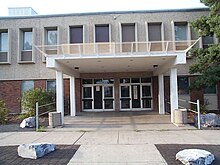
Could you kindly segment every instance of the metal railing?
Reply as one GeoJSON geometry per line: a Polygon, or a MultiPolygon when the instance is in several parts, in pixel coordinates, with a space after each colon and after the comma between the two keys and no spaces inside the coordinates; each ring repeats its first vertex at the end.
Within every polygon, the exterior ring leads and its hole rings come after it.
{"type": "Polygon", "coordinates": [[[38,131],[39,127],[39,117],[49,113],[50,112],[57,110],[55,109],[57,108],[53,108],[53,105],[57,104],[55,103],[57,102],[47,103],[49,104],[39,105],[38,101],[37,103],[36,101],[36,117],[35,115],[36,121],[36,131],[38,131]],[[42,108],[42,107],[50,109],[45,112],[41,113],[39,113],[41,107],[42,108]]]}
{"type": "Polygon", "coordinates": [[[73,57],[83,57],[94,56],[92,57],[101,56],[107,56],[128,55],[144,55],[149,54],[147,55],[152,55],[156,53],[165,54],[179,52],[186,52],[192,47],[200,40],[198,38],[198,40],[176,41],[162,41],[140,42],[113,42],[91,43],[69,44],[54,45],[34,46],[44,55],[70,55],[73,57]]]}
{"type": "Polygon", "coordinates": [[[178,107],[183,108],[188,109],[186,110],[197,114],[198,116],[198,129],[201,129],[201,118],[200,114],[201,116],[200,109],[200,102],[197,98],[197,101],[195,102],[182,99],[177,99],[180,101],[195,105],[197,106],[197,111],[193,110],[189,108],[186,108],[182,106],[180,106],[178,107]]]}

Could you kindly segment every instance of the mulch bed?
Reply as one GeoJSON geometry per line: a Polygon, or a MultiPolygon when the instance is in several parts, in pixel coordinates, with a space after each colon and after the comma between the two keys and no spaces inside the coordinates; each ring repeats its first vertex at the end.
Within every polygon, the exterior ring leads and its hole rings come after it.
{"type": "Polygon", "coordinates": [[[64,165],[68,164],[68,163],[75,153],[79,147],[79,145],[56,145],[56,150],[42,157],[35,160],[36,159],[28,159],[19,157],[17,153],[17,147],[19,146],[0,146],[0,165],[30,165],[28,164],[35,165],[64,165]]]}
{"type": "Polygon", "coordinates": [[[180,151],[180,150],[187,149],[202,149],[206,150],[210,152],[215,155],[215,159],[212,164],[213,165],[220,165],[220,145],[212,145],[192,144],[158,144],[154,145],[156,146],[160,153],[166,161],[168,165],[181,165],[183,164],[179,161],[175,160],[176,153],[180,151]]]}

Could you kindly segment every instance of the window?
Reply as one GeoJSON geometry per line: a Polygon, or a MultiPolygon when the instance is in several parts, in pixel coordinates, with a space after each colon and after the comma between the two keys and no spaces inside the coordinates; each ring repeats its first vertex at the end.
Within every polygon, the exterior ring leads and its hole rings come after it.
{"type": "Polygon", "coordinates": [[[213,86],[211,87],[206,87],[204,90],[204,94],[216,94],[216,90],[217,92],[216,87],[217,86],[213,86]]]}
{"type": "Polygon", "coordinates": [[[53,91],[51,92],[56,93],[56,80],[47,80],[47,89],[46,87],[47,91],[53,91]]]}
{"type": "Polygon", "coordinates": [[[46,44],[49,45],[57,45],[57,29],[55,28],[51,28],[53,29],[48,29],[46,30],[47,34],[46,39],[46,44]]]}
{"type": "Polygon", "coordinates": [[[176,22],[175,24],[174,22],[175,36],[175,41],[180,41],[187,40],[187,22],[176,22]]]}
{"type": "Polygon", "coordinates": [[[189,82],[188,77],[184,76],[180,76],[182,77],[178,77],[177,81],[178,79],[178,94],[180,95],[184,95],[189,94],[189,82]]]}
{"type": "Polygon", "coordinates": [[[213,44],[214,42],[214,37],[212,36],[205,36],[207,37],[202,37],[202,42],[203,48],[208,48],[210,44],[213,44]]]}
{"type": "Polygon", "coordinates": [[[24,61],[28,62],[33,61],[32,54],[32,45],[33,41],[32,34],[32,29],[27,29],[29,30],[22,30],[22,47],[20,61],[24,61]]]}
{"type": "Polygon", "coordinates": [[[70,43],[83,43],[83,26],[72,26],[74,27],[70,27],[70,43]]]}
{"type": "Polygon", "coordinates": [[[148,37],[149,41],[161,41],[161,23],[148,23],[148,37]]]}
{"type": "Polygon", "coordinates": [[[135,42],[135,24],[122,24],[121,29],[122,27],[122,42],[125,42],[123,43],[122,44],[122,52],[129,52],[137,50],[135,48],[135,47],[134,43],[132,47],[132,42],[135,42]]]}
{"type": "MultiPolygon", "coordinates": [[[[51,28],[50,26],[49,28],[45,28],[45,45],[48,45],[45,48],[46,54],[57,54],[57,45],[56,47],[57,43],[57,28],[55,27],[51,28]]],[[[47,58],[43,58],[43,62],[47,61],[45,59],[47,58]]]]}
{"type": "Polygon", "coordinates": [[[98,42],[109,42],[109,25],[96,25],[95,28],[95,41],[98,42]]]}
{"type": "Polygon", "coordinates": [[[34,89],[34,81],[30,80],[28,81],[22,81],[22,85],[21,90],[22,88],[22,93],[23,93],[31,89],[34,89]]]}
{"type": "Polygon", "coordinates": [[[8,31],[3,31],[1,32],[0,30],[0,62],[8,62],[8,51],[9,47],[8,42],[8,31]]]}

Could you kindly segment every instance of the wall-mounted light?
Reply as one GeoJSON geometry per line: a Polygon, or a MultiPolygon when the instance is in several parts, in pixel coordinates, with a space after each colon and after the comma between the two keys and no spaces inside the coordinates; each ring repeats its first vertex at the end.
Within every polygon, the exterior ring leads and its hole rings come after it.
{"type": "Polygon", "coordinates": [[[74,67],[75,70],[79,70],[79,67],[74,67]]]}
{"type": "Polygon", "coordinates": [[[152,68],[158,68],[158,65],[156,64],[152,66],[154,67],[152,68]]]}

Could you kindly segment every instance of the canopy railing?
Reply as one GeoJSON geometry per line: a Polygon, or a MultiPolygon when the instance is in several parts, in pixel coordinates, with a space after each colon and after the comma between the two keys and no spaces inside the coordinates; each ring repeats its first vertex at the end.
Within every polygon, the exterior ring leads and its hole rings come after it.
{"type": "Polygon", "coordinates": [[[178,52],[186,52],[192,47],[200,40],[198,38],[198,40],[176,41],[163,41],[141,42],[113,42],[91,43],[69,44],[54,45],[50,45],[36,46],[36,47],[42,54],[46,56],[49,55],[70,55],[74,57],[78,57],[99,56],[107,56],[128,55],[146,55],[144,54],[152,55],[156,53],[165,54],[170,54],[178,52]]]}

